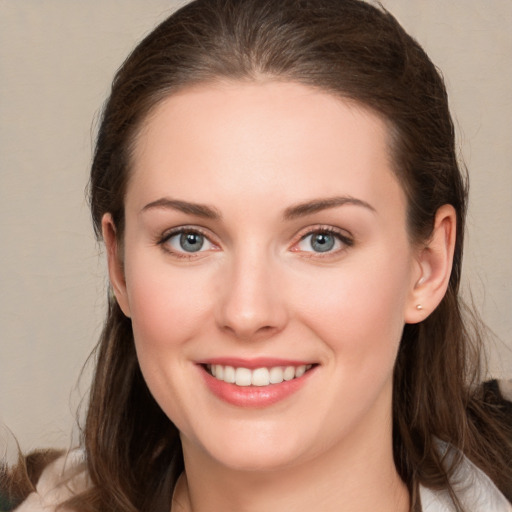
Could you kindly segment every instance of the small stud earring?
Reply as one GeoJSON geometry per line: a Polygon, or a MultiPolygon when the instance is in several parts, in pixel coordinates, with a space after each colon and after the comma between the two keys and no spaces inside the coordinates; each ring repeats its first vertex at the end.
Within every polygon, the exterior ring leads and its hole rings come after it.
{"type": "Polygon", "coordinates": [[[424,307],[420,304],[417,304],[416,307],[417,310],[422,310],[423,308],[424,307]]]}

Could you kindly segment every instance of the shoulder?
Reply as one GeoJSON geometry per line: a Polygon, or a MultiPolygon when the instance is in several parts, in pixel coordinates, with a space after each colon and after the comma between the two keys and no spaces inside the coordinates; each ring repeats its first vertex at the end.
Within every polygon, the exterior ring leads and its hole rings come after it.
{"type": "MultiPolygon", "coordinates": [[[[512,512],[512,505],[500,491],[488,476],[467,458],[464,455],[451,480],[454,491],[464,509],[473,512],[512,512]]],[[[420,486],[420,498],[422,506],[422,512],[456,512],[455,508],[448,492],[444,490],[433,490],[420,486]]],[[[441,452],[446,452],[447,462],[459,453],[456,449],[439,440],[439,448],[441,452]]]]}
{"type": "Polygon", "coordinates": [[[30,494],[15,510],[18,512],[51,512],[55,510],[57,506],[73,496],[87,489],[90,484],[85,468],[84,455],[81,450],[75,450],[60,457],[44,469],[37,483],[35,491],[30,494]]]}
{"type": "MultiPolygon", "coordinates": [[[[473,512],[512,512],[512,505],[487,475],[467,458],[463,455],[460,463],[450,480],[454,491],[464,509],[473,512]]],[[[508,424],[512,426],[512,379],[506,380],[491,380],[483,383],[479,390],[485,404],[489,405],[495,411],[499,411],[502,419],[508,424]]],[[[430,489],[420,486],[420,496],[423,512],[455,512],[455,508],[447,491],[430,489]]],[[[460,453],[457,449],[443,442],[438,440],[438,445],[440,452],[446,455],[446,460],[448,464],[460,453]]]]}

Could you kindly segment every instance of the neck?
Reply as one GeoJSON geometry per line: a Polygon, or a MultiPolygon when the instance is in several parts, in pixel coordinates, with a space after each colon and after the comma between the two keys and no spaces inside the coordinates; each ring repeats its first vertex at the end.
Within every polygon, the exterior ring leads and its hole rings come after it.
{"type": "Polygon", "coordinates": [[[366,437],[365,442],[355,444],[353,439],[348,439],[341,445],[333,447],[320,457],[282,468],[269,471],[239,471],[220,465],[203,453],[199,456],[184,443],[185,466],[186,470],[177,486],[173,503],[173,512],[208,512],[216,509],[225,512],[259,512],[273,510],[285,510],[289,512],[302,512],[306,510],[319,510],[323,512],[374,511],[405,512],[409,510],[409,492],[396,471],[393,459],[391,437],[391,427],[387,436],[366,437]]]}

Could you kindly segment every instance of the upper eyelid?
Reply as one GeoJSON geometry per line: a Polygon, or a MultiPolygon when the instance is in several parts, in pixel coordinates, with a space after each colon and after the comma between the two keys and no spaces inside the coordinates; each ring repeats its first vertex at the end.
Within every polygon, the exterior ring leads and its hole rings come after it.
{"type": "Polygon", "coordinates": [[[208,239],[211,243],[215,243],[212,239],[211,232],[202,227],[193,225],[187,225],[183,226],[179,226],[165,230],[162,234],[158,237],[161,242],[164,242],[176,235],[185,232],[192,232],[200,234],[208,239]]]}
{"type": "Polygon", "coordinates": [[[350,232],[345,229],[343,229],[328,225],[318,225],[316,226],[310,226],[301,230],[297,233],[296,237],[298,241],[312,234],[316,233],[320,233],[324,232],[332,234],[337,235],[341,238],[353,241],[354,237],[350,232]]]}
{"type": "Polygon", "coordinates": [[[300,231],[295,237],[288,250],[295,253],[300,254],[305,258],[317,260],[328,260],[334,258],[338,258],[354,245],[355,241],[353,235],[346,230],[329,225],[318,225],[316,226],[310,226],[300,231]],[[338,249],[321,252],[312,251],[300,249],[299,245],[304,239],[316,233],[328,233],[336,237],[341,245],[338,249]]]}
{"type": "Polygon", "coordinates": [[[204,232],[203,228],[195,226],[178,226],[164,231],[161,235],[156,237],[156,244],[166,253],[174,258],[190,261],[200,259],[209,251],[218,249],[220,245],[212,240],[211,236],[204,232]],[[206,239],[211,246],[205,250],[199,250],[195,252],[190,252],[183,250],[181,250],[171,247],[168,242],[173,238],[184,233],[195,233],[200,235],[206,239]]]}

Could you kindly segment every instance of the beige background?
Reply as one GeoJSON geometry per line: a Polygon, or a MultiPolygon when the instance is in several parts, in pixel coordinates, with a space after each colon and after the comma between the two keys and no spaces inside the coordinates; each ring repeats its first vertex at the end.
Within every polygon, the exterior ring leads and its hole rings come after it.
{"type": "MultiPolygon", "coordinates": [[[[73,425],[75,411],[87,388],[89,375],[86,371],[78,387],[78,374],[99,333],[104,309],[105,281],[101,249],[94,242],[84,195],[98,111],[108,91],[112,75],[134,44],[178,3],[160,0],[0,0],[0,421],[14,431],[23,449],[49,445],[66,445],[73,425]]],[[[478,307],[498,339],[491,346],[490,364],[493,375],[512,376],[512,122],[512,1],[506,0],[383,0],[384,4],[422,44],[445,75],[455,118],[461,151],[470,170],[472,184],[465,282],[470,284],[478,307]]]]}

